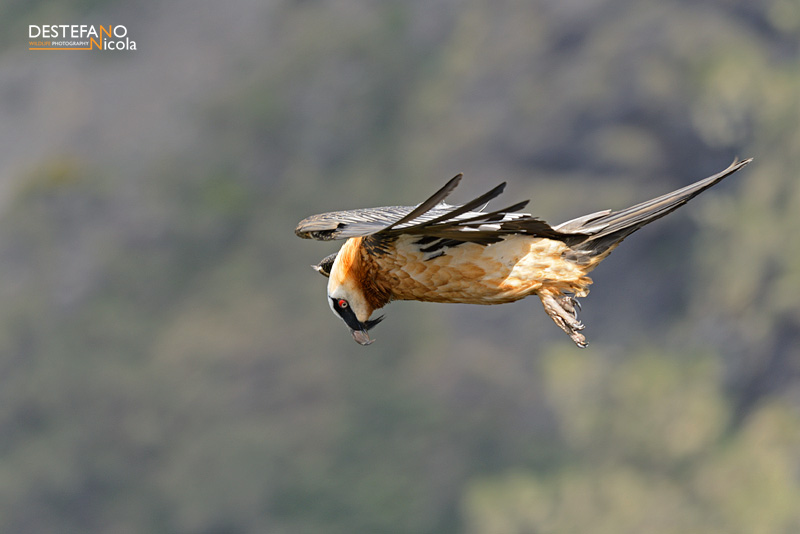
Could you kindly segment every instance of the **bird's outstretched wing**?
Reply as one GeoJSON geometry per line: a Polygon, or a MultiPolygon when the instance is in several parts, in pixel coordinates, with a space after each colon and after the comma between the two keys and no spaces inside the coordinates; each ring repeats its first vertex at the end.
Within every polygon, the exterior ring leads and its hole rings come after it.
{"type": "Polygon", "coordinates": [[[422,236],[421,244],[425,244],[424,239],[435,240],[449,240],[453,244],[467,242],[488,244],[500,241],[505,234],[524,234],[558,238],[559,234],[543,221],[528,214],[516,212],[528,204],[527,200],[499,210],[483,211],[486,204],[503,192],[506,184],[501,184],[488,192],[462,205],[449,205],[442,202],[455,188],[463,177],[460,173],[425,201],[416,206],[392,206],[323,213],[309,217],[300,222],[294,232],[300,237],[321,240],[329,240],[376,235],[389,238],[405,234],[422,236]]]}

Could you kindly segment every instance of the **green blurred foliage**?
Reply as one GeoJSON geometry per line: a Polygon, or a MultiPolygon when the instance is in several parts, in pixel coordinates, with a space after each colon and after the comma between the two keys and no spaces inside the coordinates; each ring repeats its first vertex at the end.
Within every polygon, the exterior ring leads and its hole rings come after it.
{"type": "Polygon", "coordinates": [[[562,422],[568,459],[547,471],[520,470],[478,478],[469,484],[462,503],[467,531],[484,534],[510,534],[540,532],[654,533],[705,532],[711,533],[794,532],[800,527],[800,489],[797,478],[800,414],[780,403],[768,403],[758,408],[735,433],[726,432],[726,399],[713,370],[715,357],[695,355],[687,362],[686,356],[648,350],[645,354],[628,357],[614,368],[561,351],[548,355],[545,366],[549,387],[548,397],[562,422]]]}
{"type": "Polygon", "coordinates": [[[4,25],[16,32],[30,22],[125,23],[140,45],[136,53],[112,56],[20,56],[18,38],[2,40],[5,63],[0,63],[0,149],[9,160],[0,214],[0,532],[239,533],[795,532],[800,528],[799,277],[800,7],[797,0],[643,1],[343,2],[202,3],[11,2],[4,25]],[[319,211],[419,201],[458,171],[467,173],[456,203],[507,179],[510,198],[532,198],[531,210],[553,223],[596,210],[619,208],[718,171],[734,157],[756,156],[753,164],[677,213],[632,237],[593,274],[597,282],[583,308],[591,348],[578,352],[533,301],[493,308],[393,303],[368,350],[355,345],[325,304],[325,280],[306,267],[335,250],[335,245],[297,240],[292,231],[297,220],[319,211]],[[32,147],[13,142],[32,131],[40,142],[32,147]]]}

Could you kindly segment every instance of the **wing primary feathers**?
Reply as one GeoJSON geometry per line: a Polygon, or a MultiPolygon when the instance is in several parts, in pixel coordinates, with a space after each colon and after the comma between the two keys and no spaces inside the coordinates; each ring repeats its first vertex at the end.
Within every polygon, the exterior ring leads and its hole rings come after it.
{"type": "Polygon", "coordinates": [[[389,230],[397,226],[413,220],[414,219],[427,212],[443,200],[456,188],[463,176],[463,173],[459,173],[445,184],[444,186],[428,199],[422,203],[416,208],[399,220],[391,224],[381,231],[389,230]]]}
{"type": "MultiPolygon", "coordinates": [[[[553,230],[547,223],[529,215],[515,212],[527,206],[528,200],[520,202],[506,208],[490,212],[481,212],[476,214],[470,210],[480,206],[485,207],[486,203],[501,194],[506,186],[504,182],[481,196],[461,206],[456,206],[451,210],[435,218],[416,224],[409,218],[412,224],[401,228],[397,225],[385,233],[389,235],[398,234],[414,234],[445,240],[437,243],[435,247],[427,247],[422,251],[429,252],[444,245],[450,247],[466,242],[488,245],[502,240],[504,235],[516,233],[560,239],[561,235],[553,230]],[[485,228],[486,224],[493,224],[497,228],[485,228]],[[508,220],[504,220],[507,215],[515,216],[508,220]],[[464,214],[468,214],[468,218],[458,218],[464,214]]],[[[427,245],[429,241],[421,241],[417,244],[427,245]]]]}
{"type": "Polygon", "coordinates": [[[329,212],[311,216],[304,219],[297,225],[295,232],[298,237],[314,239],[326,241],[331,240],[370,235],[386,231],[417,218],[429,211],[447,197],[457,186],[464,175],[460,172],[428,199],[416,207],[392,206],[368,209],[361,209],[345,211],[329,212]]]}
{"type": "Polygon", "coordinates": [[[473,217],[465,219],[456,220],[439,226],[441,228],[464,225],[478,221],[485,222],[490,222],[499,216],[501,220],[505,214],[517,211],[525,208],[530,201],[528,200],[523,201],[503,209],[491,212],[481,213],[473,217]]]}
{"type": "Polygon", "coordinates": [[[526,214],[514,213],[510,219],[516,224],[508,226],[507,215],[526,206],[528,201],[519,202],[505,209],[488,212],[474,212],[476,208],[483,210],[488,202],[501,194],[506,186],[505,182],[464,205],[449,206],[441,202],[458,186],[463,174],[458,174],[427,200],[415,207],[394,206],[324,213],[308,217],[299,223],[295,231],[299,237],[322,240],[345,239],[350,237],[371,236],[372,251],[380,253],[384,251],[386,245],[401,234],[428,235],[438,238],[447,238],[461,242],[488,244],[499,241],[503,235],[514,233],[539,234],[543,231],[552,232],[546,224],[526,214]],[[497,228],[479,228],[483,223],[495,223],[497,228]]]}
{"type": "MultiPolygon", "coordinates": [[[[418,226],[432,226],[445,221],[449,221],[458,216],[486,203],[500,195],[503,191],[507,183],[504,182],[499,185],[488,192],[469,202],[447,213],[432,220],[425,222],[418,226]]],[[[416,227],[414,226],[405,228],[407,229],[416,227]]]]}

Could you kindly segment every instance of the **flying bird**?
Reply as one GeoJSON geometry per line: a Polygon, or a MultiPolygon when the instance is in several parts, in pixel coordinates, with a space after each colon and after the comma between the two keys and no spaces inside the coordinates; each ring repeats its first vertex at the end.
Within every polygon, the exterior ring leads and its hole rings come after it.
{"type": "Polygon", "coordinates": [[[429,198],[417,206],[394,206],[323,213],[302,220],[294,232],[300,237],[325,241],[346,239],[339,251],[324,258],[314,269],[328,278],[327,293],[329,307],[348,327],[355,341],[362,345],[372,344],[368,332],[382,320],[383,316],[371,319],[373,312],[396,300],[409,300],[490,305],[512,302],[531,295],[538,296],[547,314],[581,349],[587,345],[577,313],[580,308],[577,298],[587,296],[592,281],[588,275],[625,238],[647,224],[670,213],[750,162],[752,158],[734,162],[722,172],[670,193],[619,211],[606,210],[593,213],[553,226],[529,214],[520,212],[529,201],[519,202],[500,210],[487,210],[486,203],[503,193],[505,182],[462,206],[443,203],[461,181],[462,174],[457,175],[429,198]]]}

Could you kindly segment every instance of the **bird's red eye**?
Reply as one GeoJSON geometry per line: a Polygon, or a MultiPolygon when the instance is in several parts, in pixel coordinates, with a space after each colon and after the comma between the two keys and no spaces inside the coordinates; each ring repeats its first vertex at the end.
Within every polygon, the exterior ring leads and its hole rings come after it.
{"type": "Polygon", "coordinates": [[[342,299],[341,298],[338,302],[339,307],[342,308],[347,308],[348,304],[348,303],[346,300],[342,299]]]}

